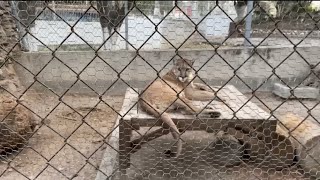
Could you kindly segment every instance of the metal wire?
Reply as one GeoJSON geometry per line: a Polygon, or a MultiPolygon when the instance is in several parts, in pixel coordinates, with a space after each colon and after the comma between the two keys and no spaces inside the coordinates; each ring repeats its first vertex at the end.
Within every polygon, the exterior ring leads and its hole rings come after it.
{"type": "MultiPolygon", "coordinates": [[[[242,157],[234,158],[242,164],[234,166],[230,174],[226,176],[225,166],[210,162],[210,157],[203,155],[213,144],[203,141],[204,145],[196,147],[190,139],[186,140],[187,129],[193,129],[193,123],[186,126],[182,131],[179,138],[184,144],[188,153],[193,153],[193,159],[183,159],[187,162],[182,169],[181,162],[166,158],[157,144],[166,144],[159,140],[155,142],[146,142],[139,151],[145,151],[145,158],[155,158],[147,161],[156,161],[146,167],[143,162],[135,163],[140,157],[135,155],[135,149],[125,152],[112,145],[109,140],[119,127],[129,127],[138,139],[144,137],[161,121],[160,117],[168,110],[170,106],[157,117],[155,123],[143,132],[136,129],[134,125],[122,120],[138,105],[135,101],[123,115],[115,106],[116,103],[109,100],[104,100],[104,96],[114,98],[110,92],[118,83],[122,83],[140,97],[145,91],[136,88],[132,83],[124,78],[125,73],[139,59],[146,64],[145,68],[156,72],[156,78],[150,77],[146,89],[157,80],[164,80],[160,74],[169,68],[175,58],[185,58],[181,51],[194,40],[194,36],[198,35],[202,42],[206,47],[202,49],[190,48],[199,51],[210,51],[210,56],[198,68],[191,67],[196,75],[193,80],[197,79],[214,91],[208,82],[199,75],[215,58],[219,58],[234,72],[229,78],[220,83],[214,95],[218,95],[237,78],[244,88],[248,89],[247,99],[236,109],[227,103],[222,102],[227,110],[231,112],[233,116],[228,120],[242,124],[244,129],[249,128],[251,133],[264,133],[259,130],[266,127],[271,120],[275,120],[278,126],[282,126],[289,132],[287,138],[299,144],[301,149],[308,153],[311,148],[292,134],[312,117],[316,127],[320,127],[318,117],[311,112],[320,104],[319,99],[313,100],[313,104],[298,97],[294,92],[303,85],[304,81],[312,74],[316,76],[315,82],[320,80],[316,71],[311,71],[298,82],[293,83],[283,78],[281,73],[277,72],[295,53],[308,67],[313,63],[300,52],[299,47],[319,29],[320,14],[310,9],[310,4],[303,2],[298,2],[291,4],[282,4],[278,2],[279,10],[277,17],[270,15],[271,10],[262,1],[258,3],[251,3],[246,15],[234,23],[234,14],[228,14],[229,11],[222,2],[197,2],[197,7],[180,1],[169,2],[161,2],[160,9],[161,16],[158,22],[154,20],[151,13],[155,5],[154,1],[133,1],[125,2],[123,13],[116,24],[112,29],[112,33],[98,43],[92,43],[89,37],[76,29],[84,21],[98,23],[101,16],[109,16],[108,21],[112,21],[111,15],[115,9],[107,14],[100,14],[97,1],[46,1],[29,4],[24,1],[10,3],[5,1],[0,4],[0,29],[6,33],[6,21],[1,19],[9,18],[18,27],[15,31],[19,37],[15,40],[9,39],[10,43],[0,41],[0,82],[8,76],[2,76],[2,72],[6,72],[8,64],[14,64],[31,76],[33,81],[29,83],[22,83],[23,87],[19,93],[14,92],[7,87],[0,85],[1,93],[14,99],[16,103],[9,111],[1,115],[0,122],[6,124],[12,114],[16,114],[19,106],[24,108],[39,120],[37,128],[29,133],[30,137],[26,138],[14,130],[15,126],[6,126],[8,130],[27,142],[23,147],[8,149],[14,153],[4,154],[0,167],[0,177],[12,179],[55,179],[58,175],[68,179],[87,179],[96,178],[97,173],[104,175],[106,179],[117,179],[122,173],[120,169],[126,162],[118,162],[109,174],[99,166],[104,157],[100,154],[106,149],[111,149],[121,156],[125,155],[130,164],[126,177],[135,179],[142,177],[147,179],[162,178],[166,179],[175,178],[185,179],[189,178],[202,179],[228,179],[232,176],[237,178],[244,175],[239,175],[244,170],[253,172],[268,163],[275,166],[274,161],[282,161],[281,157],[274,157],[273,162],[266,158],[254,165],[249,163],[242,157]],[[217,46],[204,31],[202,27],[212,15],[218,11],[224,16],[223,21],[237,24],[242,21],[247,23],[245,35],[239,34],[237,28],[220,36],[221,45],[217,46]],[[278,59],[277,64],[271,62],[259,51],[270,38],[274,37],[277,32],[293,47],[284,59],[278,59]],[[98,59],[116,75],[110,84],[106,85],[101,93],[96,87],[82,78],[98,59]],[[86,63],[76,68],[64,59],[58,55],[65,45],[71,48],[73,42],[69,40],[75,36],[93,54],[86,59],[86,63]],[[171,57],[164,60],[165,64],[157,69],[143,53],[150,42],[154,41],[156,34],[160,37],[164,43],[169,45],[169,50],[175,54],[171,57]],[[63,77],[59,83],[69,83],[68,87],[61,92],[44,82],[42,76],[53,63],[60,63],[75,78],[69,82],[64,82],[63,77]],[[47,114],[43,115],[36,109],[25,103],[23,99],[29,96],[38,83],[57,100],[48,110],[47,114]],[[36,72],[19,59],[12,55],[19,45],[33,53],[41,53],[38,48],[43,47],[51,57],[36,72]],[[265,76],[263,80],[254,87],[248,83],[241,73],[247,64],[252,62],[256,56],[272,70],[270,75],[265,76]],[[107,51],[106,45],[112,41],[114,36],[118,36],[125,45],[123,50],[110,52],[110,54],[116,52],[120,54],[124,51],[133,53],[132,58],[128,57],[125,65],[116,67],[100,52],[107,51]],[[76,108],[67,100],[79,83],[91,91],[96,100],[85,113],[76,108]],[[277,105],[270,106],[270,102],[266,102],[259,94],[262,88],[273,79],[277,79],[285,88],[289,88],[291,96],[280,100],[272,96],[277,105]],[[255,100],[259,107],[267,109],[269,115],[259,127],[251,127],[238,115],[255,100]],[[304,115],[296,127],[287,127],[278,116],[285,104],[291,102],[293,97],[296,105],[300,105],[305,109],[299,109],[304,115]],[[94,125],[90,117],[101,104],[110,110],[108,114],[120,119],[119,124],[115,124],[107,133],[102,133],[99,127],[103,124],[94,125]],[[236,64],[222,53],[228,47],[224,46],[235,35],[245,42],[247,55],[240,55],[243,61],[236,64]],[[45,122],[52,119],[61,106],[67,107],[80,118],[75,121],[73,126],[67,127],[68,133],[64,130],[58,129],[56,124],[45,122]],[[67,34],[59,36],[58,32],[53,38],[60,39],[58,44],[51,43],[39,35],[39,23],[61,23],[68,28],[67,34]],[[38,135],[45,128],[61,138],[62,146],[57,145],[49,158],[41,148],[41,140],[37,141],[38,135]],[[177,40],[180,34],[173,29],[168,33],[176,33],[173,42],[160,28],[169,28],[164,25],[168,19],[192,24],[190,31],[181,42],[177,40]],[[138,42],[130,40],[139,37],[130,36],[130,32],[136,28],[129,25],[132,18],[138,22],[138,17],[143,17],[143,24],[150,24],[155,28],[146,38],[138,42]],[[300,18],[307,32],[298,42],[294,42],[284,27],[291,24],[284,20],[291,16],[295,24],[300,18]],[[80,133],[83,127],[87,127],[87,131],[92,133],[86,137],[97,135],[100,144],[95,146],[93,139],[90,145],[96,147],[91,152],[80,149],[82,139],[73,140],[75,136],[80,133]],[[21,167],[15,164],[22,158],[27,158],[33,152],[45,162],[41,165],[28,170],[33,164],[27,161],[21,161],[21,167]],[[67,162],[69,157],[62,157],[66,148],[81,157],[72,162],[67,162]],[[256,30],[265,30],[258,43],[254,42],[256,30]],[[192,9],[204,9],[203,4],[208,10],[195,15],[189,15],[195,13],[192,9]],[[34,19],[19,16],[19,12],[28,13],[34,19]],[[116,29],[124,22],[124,32],[116,29]],[[261,20],[264,14],[269,21],[261,20]],[[174,17],[178,11],[180,17],[174,17]],[[291,7],[291,11],[283,9],[291,7]],[[252,32],[249,30],[252,22],[252,32]],[[310,29],[309,24],[315,25],[310,29]],[[33,49],[32,42],[37,48],[33,49]],[[199,161],[203,163],[197,167],[199,161]],[[61,168],[63,163],[68,164],[61,168]],[[58,165],[54,162],[58,159],[58,165]],[[165,163],[168,167],[162,167],[165,163]],[[94,157],[99,160],[93,161],[94,157]],[[189,170],[192,175],[188,175],[189,170]]],[[[306,171],[302,164],[298,167],[291,165],[278,171],[280,179],[288,176],[283,169],[293,172],[306,171]]],[[[294,178],[306,176],[318,176],[319,172],[315,170],[298,174],[294,178]]],[[[309,153],[308,157],[320,166],[319,154],[309,153]]],[[[184,89],[179,92],[172,88],[169,83],[163,81],[176,92],[177,96],[171,105],[180,100],[179,95],[184,93],[184,89]]],[[[206,121],[196,115],[194,120],[208,126],[208,131],[213,129],[207,125],[206,121]]],[[[122,5],[120,1],[113,2],[109,1],[109,6],[115,8],[118,2],[120,13],[122,5]]],[[[278,147],[265,146],[265,151],[272,154],[278,147]]],[[[265,179],[262,175],[257,172],[250,175],[257,179],[265,179]]],[[[267,176],[274,177],[270,170],[261,169],[267,176]]],[[[61,77],[64,70],[59,69],[55,75],[61,77]]],[[[213,99],[204,106],[202,111],[215,101],[213,99]]],[[[224,146],[232,148],[227,141],[222,141],[224,146]]],[[[229,163],[235,159],[226,159],[224,165],[229,163]]],[[[224,131],[226,125],[222,123],[220,131],[224,131]]],[[[218,131],[214,132],[211,137],[218,137],[218,131]]],[[[98,67],[94,67],[94,72],[99,73],[98,67]]],[[[72,101],[78,101],[77,97],[73,96],[72,101]]],[[[245,143],[238,140],[242,148],[245,143]]],[[[287,109],[288,113],[297,109],[287,109]]],[[[109,116],[100,121],[108,121],[109,116]]],[[[175,140],[169,148],[179,141],[175,140]]],[[[320,146],[314,143],[313,148],[320,146]]],[[[88,33],[95,35],[96,31],[88,33]]],[[[43,105],[37,104],[38,109],[43,105]]],[[[119,64],[123,60],[118,58],[119,64]]],[[[142,31],[147,31],[144,26],[142,31]]],[[[21,71],[16,74],[21,76],[21,71]]],[[[271,138],[270,133],[266,138],[271,138]]],[[[293,159],[294,163],[300,164],[293,159]]],[[[207,27],[208,31],[213,30],[207,27]]],[[[241,147],[236,150],[241,151],[241,147]]]]}

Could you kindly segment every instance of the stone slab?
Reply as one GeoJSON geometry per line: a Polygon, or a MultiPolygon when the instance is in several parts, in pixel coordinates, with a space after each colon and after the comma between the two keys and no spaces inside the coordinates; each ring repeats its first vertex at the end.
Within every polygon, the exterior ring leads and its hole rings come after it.
{"type": "Polygon", "coordinates": [[[299,87],[293,90],[293,95],[291,94],[290,89],[289,87],[283,84],[277,83],[275,83],[274,86],[273,93],[278,96],[284,98],[295,99],[293,98],[308,99],[317,99],[319,96],[319,89],[311,87],[299,87]]]}

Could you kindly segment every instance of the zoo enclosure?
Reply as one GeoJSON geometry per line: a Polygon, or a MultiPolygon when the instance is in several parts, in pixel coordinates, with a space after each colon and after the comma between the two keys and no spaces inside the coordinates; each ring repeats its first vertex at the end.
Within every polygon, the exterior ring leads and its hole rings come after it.
{"type": "MultiPolygon", "coordinates": [[[[90,166],[108,177],[115,175],[117,169],[111,174],[107,174],[99,168],[99,163],[95,164],[89,160],[104,145],[109,147],[108,142],[109,136],[115,129],[102,133],[98,130],[98,126],[94,127],[89,122],[85,121],[85,117],[97,109],[93,105],[84,113],[63,100],[72,92],[76,94],[78,87],[85,88],[97,97],[101,97],[108,94],[120,80],[122,87],[128,87],[132,88],[136,86],[135,80],[147,83],[151,82],[153,78],[145,79],[146,74],[152,73],[155,78],[158,74],[153,71],[162,72],[174,56],[188,56],[192,58],[200,56],[196,63],[196,68],[200,78],[207,75],[213,84],[225,86],[235,79],[250,93],[249,99],[255,98],[263,104],[263,100],[256,94],[270,79],[276,79],[294,89],[299,88],[312,72],[305,73],[310,64],[319,62],[316,58],[318,45],[310,40],[310,37],[317,37],[319,30],[318,24],[319,18],[317,13],[311,12],[301,3],[297,4],[297,11],[305,15],[301,19],[298,12],[297,20],[301,20],[300,29],[282,29],[288,25],[300,23],[294,20],[284,21],[293,14],[288,13],[277,19],[270,18],[266,14],[266,19],[253,21],[253,37],[255,32],[260,30],[255,27],[270,25],[270,29],[257,35],[260,39],[256,42],[252,39],[252,51],[239,47],[244,41],[244,36],[240,36],[239,42],[228,37],[228,25],[235,17],[230,8],[226,9],[233,2],[210,4],[205,12],[199,13],[191,8],[192,12],[177,3],[166,4],[167,8],[157,17],[153,17],[153,11],[147,5],[143,6],[137,2],[128,10],[127,18],[130,26],[130,21],[141,22],[128,27],[129,40],[125,38],[125,25],[120,30],[119,50],[123,49],[128,42],[130,51],[120,52],[115,51],[111,52],[103,51],[102,30],[98,19],[100,15],[97,10],[95,2],[74,3],[69,6],[62,5],[66,10],[60,10],[59,1],[49,3],[35,2],[35,16],[31,17],[30,30],[26,34],[22,30],[20,43],[23,42],[29,51],[46,51],[50,53],[25,53],[23,58],[15,60],[19,78],[25,80],[23,93],[27,93],[37,85],[41,87],[43,91],[48,91],[59,100],[59,104],[63,104],[79,115],[79,124],[67,135],[60,134],[64,131],[53,127],[44,122],[59,105],[53,106],[50,111],[40,115],[32,107],[22,104],[41,120],[39,125],[33,134],[45,127],[62,138],[63,146],[48,158],[32,146],[26,146],[42,158],[48,164],[31,173],[23,168],[19,169],[9,164],[2,174],[7,174],[9,167],[26,179],[35,179],[42,176],[48,168],[52,168],[67,179],[76,178],[86,166],[90,166]],[[102,139],[92,152],[87,152],[67,141],[77,134],[84,125],[102,139]],[[50,163],[55,156],[60,154],[68,147],[80,154],[79,162],[84,162],[72,172],[57,168],[60,162],[50,163]],[[276,33],[284,38],[280,45],[286,44],[285,49],[270,50],[268,56],[268,46],[272,46],[275,41],[267,41],[276,33]],[[80,51],[71,55],[83,54],[80,63],[66,54],[65,50],[80,51]],[[259,79],[255,85],[250,84],[254,79],[255,75],[263,68],[266,72],[259,74],[259,79]],[[97,83],[105,75],[112,78],[108,80],[97,83]],[[258,59],[259,63],[248,66],[248,63],[258,59]],[[220,42],[212,42],[212,38],[221,38],[220,42]],[[217,63],[226,69],[222,70],[218,67],[214,67],[217,63]],[[232,50],[225,49],[226,41],[232,50]],[[41,63],[34,67],[34,59],[41,63]],[[197,52],[187,53],[191,49],[197,49],[197,52]],[[142,78],[131,80],[133,76],[137,76],[142,78]],[[165,49],[167,54],[161,54],[161,50],[165,49]],[[262,47],[264,42],[268,42],[267,47],[262,47]],[[86,77],[95,77],[87,82],[86,77]],[[210,79],[210,75],[215,75],[216,79],[210,79]],[[68,12],[72,12],[79,15],[73,16],[68,12]],[[134,75],[138,67],[140,72],[134,75]],[[217,73],[209,74],[214,69],[217,73]],[[96,21],[95,25],[88,21],[96,21]],[[184,26],[185,22],[189,22],[188,26],[184,26]],[[225,78],[224,70],[228,71],[225,78]],[[79,5],[83,8],[73,8],[79,5]],[[56,81],[50,84],[50,79],[56,81]],[[83,43],[85,48],[78,45],[83,43]],[[312,44],[309,49],[305,46],[312,44]],[[170,12],[177,12],[171,16],[170,12]],[[106,68],[99,71],[99,67],[106,68]],[[85,28],[92,25],[91,29],[85,28]],[[165,30],[160,32],[160,27],[165,30]],[[22,37],[27,37],[24,42],[22,37]],[[153,28],[158,26],[159,30],[153,28]],[[139,39],[139,35],[144,36],[139,39]],[[293,71],[298,71],[296,75],[293,71]],[[140,60],[136,63],[136,59],[140,60]]],[[[318,123],[317,116],[312,114],[312,110],[318,106],[318,100],[310,107],[305,106],[304,113],[306,118],[312,118],[318,123]]],[[[18,15],[19,11],[9,13],[16,21],[20,30],[26,29],[26,25],[18,15]]],[[[286,99],[273,108],[267,108],[271,115],[275,115],[278,108],[290,100],[286,99]]],[[[96,102],[104,104],[115,113],[119,115],[119,109],[115,109],[106,101],[101,99],[96,102]]],[[[11,162],[16,158],[27,155],[17,153],[13,155],[11,162]]],[[[3,93],[13,94],[9,89],[3,93]]],[[[303,106],[305,101],[298,100],[303,106]]],[[[15,95],[16,100],[21,97],[15,95]]],[[[140,174],[141,170],[134,174],[140,174]]],[[[176,176],[169,173],[171,177],[176,176]]],[[[255,7],[260,5],[255,3],[255,7]]]]}

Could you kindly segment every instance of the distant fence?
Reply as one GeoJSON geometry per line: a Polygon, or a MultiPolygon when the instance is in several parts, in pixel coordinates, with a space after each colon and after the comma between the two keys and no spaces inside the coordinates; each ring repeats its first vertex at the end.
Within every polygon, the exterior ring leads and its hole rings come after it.
{"type": "MultiPolygon", "coordinates": [[[[73,34],[65,40],[65,39],[71,32],[69,24],[71,25],[81,18],[75,27],[75,32],[80,33],[83,38],[90,44],[95,45],[100,45],[102,42],[102,30],[99,21],[99,14],[92,8],[88,10],[85,15],[83,12],[90,7],[90,2],[73,4],[72,3],[64,4],[56,2],[47,5],[53,10],[44,10],[36,20],[30,30],[31,33],[34,37],[27,35],[25,39],[28,47],[28,51],[39,51],[46,50],[43,45],[43,44],[54,47],[64,41],[64,46],[74,46],[69,48],[69,50],[83,49],[87,45],[80,38],[73,34]]],[[[236,15],[233,7],[227,8],[229,3],[224,3],[223,7],[228,14],[228,16],[218,8],[207,16],[205,20],[202,19],[207,11],[201,13],[196,10],[190,11],[190,18],[198,22],[202,21],[199,25],[199,30],[207,37],[223,37],[228,36],[229,24],[232,20],[228,17],[235,18],[236,15]]],[[[154,27],[153,23],[158,23],[164,15],[154,16],[150,9],[141,9],[151,17],[147,18],[145,16],[137,11],[133,11],[128,17],[128,41],[135,46],[139,46],[147,40],[154,31],[154,27]]],[[[182,42],[191,34],[191,30],[194,25],[190,23],[187,17],[177,9],[172,11],[168,17],[160,24],[158,28],[160,33],[166,37],[171,41],[178,44],[182,42]],[[172,30],[174,27],[179,33],[179,37],[173,36],[172,30]]],[[[145,50],[162,49],[166,49],[171,45],[167,45],[166,40],[157,33],[156,32],[144,47],[145,50]]],[[[118,42],[121,50],[125,48],[125,40],[120,38],[118,42]]],[[[126,24],[123,24],[119,32],[125,37],[125,28],[126,24]]],[[[36,8],[39,13],[42,7],[41,6],[36,8]]],[[[192,6],[182,7],[182,9],[187,9],[192,6]]],[[[171,2],[170,8],[165,8],[169,10],[173,7],[171,2]]]]}

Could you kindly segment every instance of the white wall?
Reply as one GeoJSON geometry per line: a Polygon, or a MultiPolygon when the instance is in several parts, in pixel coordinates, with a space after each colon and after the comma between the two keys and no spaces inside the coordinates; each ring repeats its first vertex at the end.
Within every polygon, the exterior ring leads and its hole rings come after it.
{"type": "MultiPolygon", "coordinates": [[[[38,51],[38,46],[42,44],[48,45],[59,45],[62,43],[72,45],[86,44],[84,41],[90,44],[100,45],[102,42],[102,30],[99,22],[79,22],[75,25],[74,30],[80,37],[73,33],[70,35],[71,31],[70,27],[74,25],[75,22],[68,22],[70,26],[62,21],[51,21],[37,20],[34,27],[31,29],[31,33],[38,39],[36,39],[31,36],[28,37],[29,46],[30,51],[38,51]]],[[[166,37],[173,44],[179,45],[181,43],[193,32],[195,28],[186,17],[178,20],[168,16],[158,27],[158,31],[166,37]]],[[[129,42],[138,48],[155,32],[155,26],[145,17],[130,16],[128,22],[129,30],[128,34],[129,38],[129,42]]],[[[201,24],[199,29],[203,32],[205,36],[226,36],[228,33],[230,19],[219,9],[215,9],[201,24]]],[[[169,43],[157,33],[155,33],[142,48],[143,50],[164,49],[170,47],[169,43]]],[[[120,30],[121,35],[125,38],[125,25],[123,24],[120,30]]],[[[120,37],[120,44],[121,49],[125,49],[125,41],[120,37]]],[[[192,19],[197,23],[201,20],[195,15],[192,19]]],[[[157,24],[161,19],[151,18],[152,21],[157,24]]],[[[231,12],[231,16],[233,16],[231,12]]]]}

